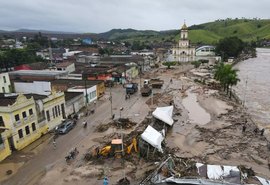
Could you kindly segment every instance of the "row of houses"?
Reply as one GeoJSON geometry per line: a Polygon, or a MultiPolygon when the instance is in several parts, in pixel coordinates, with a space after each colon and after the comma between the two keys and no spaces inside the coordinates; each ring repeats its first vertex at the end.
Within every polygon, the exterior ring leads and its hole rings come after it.
{"type": "Polygon", "coordinates": [[[0,85],[1,83],[0,94],[0,161],[11,155],[12,151],[16,150],[20,150],[27,146],[45,134],[51,131],[65,119],[70,115],[77,113],[86,105],[96,100],[104,94],[105,90],[104,81],[98,80],[81,80],[59,79],[55,78],[64,74],[66,72],[50,71],[43,71],[23,70],[0,74],[0,85]]]}
{"type": "Polygon", "coordinates": [[[54,65],[44,63],[31,65],[31,64],[16,67],[17,71],[13,71],[0,74],[0,161],[11,155],[12,151],[16,150],[20,150],[27,146],[45,134],[51,131],[65,119],[77,113],[85,106],[93,102],[102,97],[105,92],[105,81],[109,80],[122,84],[132,80],[138,76],[139,72],[143,72],[151,64],[141,56],[115,56],[113,57],[104,57],[94,66],[88,63],[67,61],[58,63],[53,63],[54,65]],[[36,68],[40,70],[32,70],[36,68]]]}

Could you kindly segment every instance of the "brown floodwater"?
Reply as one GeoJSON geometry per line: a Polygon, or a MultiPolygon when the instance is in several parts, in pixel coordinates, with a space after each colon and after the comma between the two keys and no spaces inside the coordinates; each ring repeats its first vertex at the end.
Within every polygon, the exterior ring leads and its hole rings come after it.
{"type": "Polygon", "coordinates": [[[257,58],[253,58],[240,62],[234,67],[239,70],[238,74],[241,81],[237,85],[234,89],[236,90],[236,94],[240,97],[241,100],[245,102],[244,104],[248,111],[252,115],[252,119],[262,126],[270,126],[270,49],[266,49],[258,48],[257,51],[257,58]]]}
{"type": "Polygon", "coordinates": [[[189,119],[191,123],[193,123],[201,125],[208,124],[206,123],[210,122],[211,118],[210,114],[206,112],[206,110],[200,106],[199,102],[198,104],[197,96],[195,93],[194,94],[190,88],[187,92],[187,94],[188,96],[183,99],[183,105],[188,112],[189,119]]]}

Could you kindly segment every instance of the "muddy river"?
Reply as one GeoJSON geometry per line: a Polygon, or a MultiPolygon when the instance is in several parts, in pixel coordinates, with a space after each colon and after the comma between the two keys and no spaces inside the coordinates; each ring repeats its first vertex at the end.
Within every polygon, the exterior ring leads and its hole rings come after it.
{"type": "Polygon", "coordinates": [[[258,48],[257,51],[257,58],[252,58],[242,62],[238,63],[235,68],[239,69],[238,75],[241,80],[235,88],[237,94],[241,99],[244,103],[246,108],[247,106],[248,111],[252,116],[253,120],[257,122],[260,125],[265,127],[266,126],[270,127],[270,49],[266,49],[258,48]]]}

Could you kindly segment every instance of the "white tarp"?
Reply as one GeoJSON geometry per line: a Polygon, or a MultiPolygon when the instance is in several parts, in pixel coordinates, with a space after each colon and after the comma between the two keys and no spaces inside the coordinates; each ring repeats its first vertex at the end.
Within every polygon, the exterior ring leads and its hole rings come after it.
{"type": "Polygon", "coordinates": [[[223,171],[221,167],[222,166],[216,165],[207,165],[207,175],[209,179],[221,179],[219,178],[223,175],[223,171]]]}
{"type": "Polygon", "coordinates": [[[270,181],[265,179],[261,177],[256,176],[256,177],[260,182],[262,185],[270,185],[270,181]]]}
{"type": "Polygon", "coordinates": [[[174,122],[172,118],[173,110],[173,106],[169,106],[165,107],[157,107],[155,111],[152,114],[154,117],[166,123],[171,126],[172,126],[174,122]]]}
{"type": "Polygon", "coordinates": [[[198,170],[198,174],[202,177],[203,177],[215,180],[220,180],[222,179],[226,181],[227,182],[238,184],[240,184],[240,171],[236,166],[232,166],[210,165],[205,165],[201,163],[196,163],[196,166],[198,170]]]}
{"type": "Polygon", "coordinates": [[[231,171],[238,172],[239,172],[239,169],[235,166],[223,166],[224,170],[224,172],[223,176],[227,176],[231,175],[231,171]]]}
{"type": "Polygon", "coordinates": [[[161,147],[161,142],[162,142],[164,138],[161,133],[160,133],[152,127],[149,124],[148,126],[144,132],[142,133],[141,138],[147,142],[151,145],[156,148],[162,153],[163,153],[163,151],[161,147]]]}

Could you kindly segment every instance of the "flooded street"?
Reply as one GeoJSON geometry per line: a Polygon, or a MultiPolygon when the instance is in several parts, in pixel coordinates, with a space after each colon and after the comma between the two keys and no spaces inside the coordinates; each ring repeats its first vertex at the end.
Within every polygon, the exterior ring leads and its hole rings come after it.
{"type": "Polygon", "coordinates": [[[206,110],[200,106],[197,99],[197,95],[196,94],[191,91],[193,90],[188,90],[187,93],[188,96],[183,99],[183,106],[184,106],[187,111],[188,109],[188,114],[190,122],[201,125],[207,124],[211,119],[210,114],[206,112],[206,110]]]}
{"type": "Polygon", "coordinates": [[[247,107],[248,111],[252,116],[253,120],[261,126],[268,127],[270,126],[270,97],[269,99],[270,93],[270,49],[266,49],[258,48],[257,51],[257,58],[252,58],[239,63],[234,67],[239,70],[238,74],[241,81],[238,84],[235,88],[237,95],[242,99],[240,100],[245,101],[245,106],[247,107]]]}

